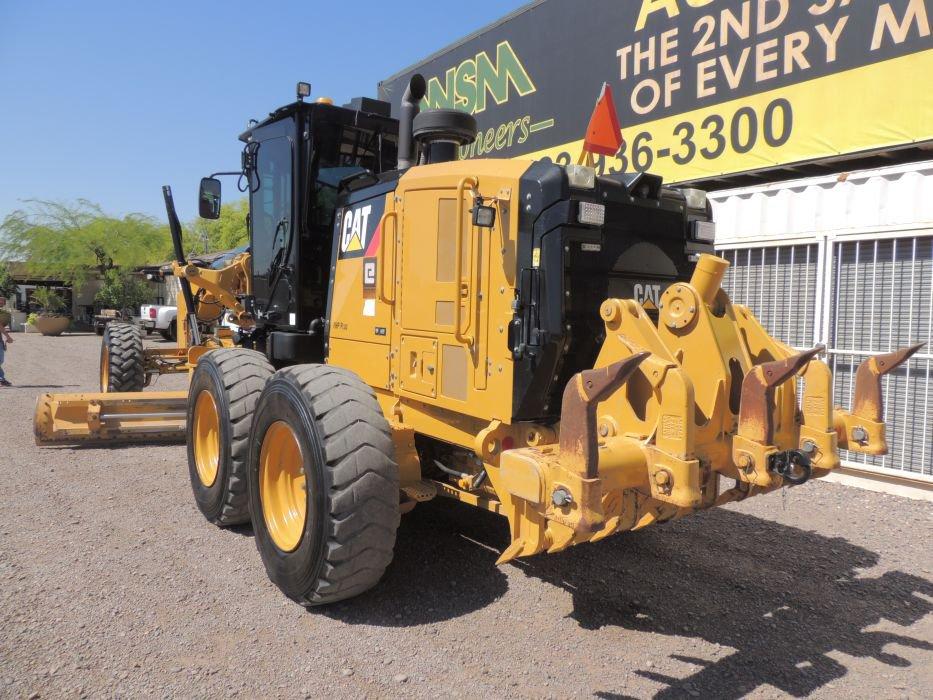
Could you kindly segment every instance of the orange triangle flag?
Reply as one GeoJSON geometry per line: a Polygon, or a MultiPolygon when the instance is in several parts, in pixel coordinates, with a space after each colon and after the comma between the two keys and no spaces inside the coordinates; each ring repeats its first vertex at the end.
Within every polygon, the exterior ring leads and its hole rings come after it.
{"type": "Polygon", "coordinates": [[[583,151],[609,156],[615,155],[624,143],[614,103],[610,86],[604,82],[588,126],[584,142],[583,151]]]}

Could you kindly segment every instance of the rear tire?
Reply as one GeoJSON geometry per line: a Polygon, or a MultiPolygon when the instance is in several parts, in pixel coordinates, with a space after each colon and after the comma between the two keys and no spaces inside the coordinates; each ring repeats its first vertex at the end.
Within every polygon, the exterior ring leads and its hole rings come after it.
{"type": "Polygon", "coordinates": [[[175,342],[177,339],[177,325],[175,320],[172,320],[167,329],[160,331],[160,333],[164,339],[170,342],[175,342]]]}
{"type": "Polygon", "coordinates": [[[306,606],[327,604],[357,595],[375,586],[391,561],[399,520],[399,478],[390,429],[370,387],[349,370],[323,365],[299,365],[280,370],[269,380],[258,402],[251,430],[248,481],[256,544],[270,578],[287,596],[306,606]]]}
{"type": "Polygon", "coordinates": [[[104,328],[100,357],[100,391],[105,392],[136,392],[142,390],[146,383],[145,366],[145,358],[142,335],[138,326],[127,323],[111,323],[104,328]]]}
{"type": "Polygon", "coordinates": [[[190,481],[197,506],[208,521],[223,527],[249,522],[250,516],[247,488],[246,466],[248,453],[249,429],[257,401],[267,380],[275,371],[262,353],[243,349],[220,349],[209,352],[201,357],[193,374],[188,395],[187,428],[187,450],[190,481]]]}

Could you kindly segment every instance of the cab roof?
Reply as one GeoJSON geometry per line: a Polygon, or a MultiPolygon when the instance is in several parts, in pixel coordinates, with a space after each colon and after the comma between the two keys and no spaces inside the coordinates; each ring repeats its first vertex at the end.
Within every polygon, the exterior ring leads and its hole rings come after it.
{"type": "Polygon", "coordinates": [[[356,97],[349,104],[338,106],[328,103],[297,101],[284,105],[269,113],[268,117],[254,124],[239,135],[239,141],[248,142],[255,131],[270,124],[300,113],[311,114],[317,111],[338,111],[347,114],[353,114],[379,118],[390,119],[391,105],[386,102],[364,97],[356,97]]]}

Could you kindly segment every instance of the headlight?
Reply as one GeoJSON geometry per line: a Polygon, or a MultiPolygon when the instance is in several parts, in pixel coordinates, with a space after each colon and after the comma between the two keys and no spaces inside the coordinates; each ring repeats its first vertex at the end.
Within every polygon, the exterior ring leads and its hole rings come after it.
{"type": "Polygon", "coordinates": [[[564,166],[571,187],[585,189],[594,189],[596,184],[596,173],[595,169],[585,166],[576,164],[572,164],[564,166]]]}
{"type": "Polygon", "coordinates": [[[599,226],[603,225],[605,221],[605,207],[603,204],[587,202],[579,202],[578,215],[578,223],[599,226]]]}

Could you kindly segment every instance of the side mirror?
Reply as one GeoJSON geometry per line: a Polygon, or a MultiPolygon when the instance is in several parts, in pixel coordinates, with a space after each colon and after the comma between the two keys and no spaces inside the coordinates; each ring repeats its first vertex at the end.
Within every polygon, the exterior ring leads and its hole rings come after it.
{"type": "Polygon", "coordinates": [[[217,219],[220,217],[221,203],[221,181],[215,178],[202,178],[200,182],[198,201],[199,209],[199,217],[207,219],[217,219]]]}

